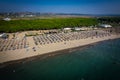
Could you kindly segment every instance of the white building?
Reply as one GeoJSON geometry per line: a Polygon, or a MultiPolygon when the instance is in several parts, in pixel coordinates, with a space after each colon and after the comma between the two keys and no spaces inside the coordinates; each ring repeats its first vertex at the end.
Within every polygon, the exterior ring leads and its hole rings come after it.
{"type": "Polygon", "coordinates": [[[6,21],[10,21],[12,19],[10,18],[5,18],[2,20],[6,21]]]}
{"type": "Polygon", "coordinates": [[[70,30],[71,30],[71,28],[65,28],[62,30],[67,30],[65,31],[70,30]]]}
{"type": "Polygon", "coordinates": [[[79,31],[82,29],[78,27],[75,27],[74,30],[79,31]]]}
{"type": "Polygon", "coordinates": [[[113,26],[106,24],[102,24],[98,26],[104,28],[109,28],[113,26]]]}
{"type": "Polygon", "coordinates": [[[0,38],[8,38],[7,34],[6,33],[2,33],[1,35],[0,33],[0,38]]]}
{"type": "Polygon", "coordinates": [[[66,32],[71,32],[72,30],[72,28],[63,28],[63,31],[66,32]]]}

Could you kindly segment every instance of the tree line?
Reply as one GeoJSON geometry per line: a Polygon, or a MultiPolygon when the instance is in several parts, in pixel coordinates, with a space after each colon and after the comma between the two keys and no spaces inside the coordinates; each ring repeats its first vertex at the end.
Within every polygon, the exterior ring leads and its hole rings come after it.
{"type": "Polygon", "coordinates": [[[100,17],[99,19],[98,17],[98,22],[104,24],[110,24],[114,26],[120,26],[120,17],[100,17]]]}

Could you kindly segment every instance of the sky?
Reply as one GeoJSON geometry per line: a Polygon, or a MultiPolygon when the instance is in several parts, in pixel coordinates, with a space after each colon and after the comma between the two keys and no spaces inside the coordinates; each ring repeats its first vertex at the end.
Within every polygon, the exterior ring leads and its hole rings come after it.
{"type": "Polygon", "coordinates": [[[120,14],[120,0],[0,0],[0,12],[26,12],[24,11],[33,12],[49,13],[70,13],[85,14],[120,14]]]}

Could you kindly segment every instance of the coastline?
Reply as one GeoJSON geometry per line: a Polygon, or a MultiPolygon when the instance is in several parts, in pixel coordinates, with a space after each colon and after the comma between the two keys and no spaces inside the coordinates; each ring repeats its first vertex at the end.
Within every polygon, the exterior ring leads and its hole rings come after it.
{"type": "Polygon", "coordinates": [[[15,64],[19,64],[19,63],[23,64],[23,63],[37,59],[42,59],[53,56],[66,53],[69,53],[73,51],[80,50],[93,46],[98,43],[105,41],[116,39],[120,38],[120,35],[113,35],[109,36],[100,38],[96,38],[96,36],[94,39],[90,38],[77,40],[71,41],[67,41],[65,45],[64,42],[59,43],[55,43],[46,45],[41,46],[43,47],[38,46],[36,46],[40,48],[35,52],[32,50],[32,47],[29,52],[26,52],[25,49],[22,49],[24,53],[20,53],[22,52],[18,50],[19,51],[15,51],[4,53],[0,53],[0,68],[15,64]],[[8,57],[10,58],[7,58],[8,57]]]}
{"type": "MultiPolygon", "coordinates": [[[[97,44],[98,43],[99,43],[101,42],[96,42],[96,43],[94,43],[82,46],[72,48],[61,50],[48,53],[47,53],[40,55],[27,58],[17,60],[9,61],[4,63],[0,63],[0,68],[3,68],[9,66],[9,65],[12,66],[15,64],[15,65],[18,64],[24,64],[24,63],[36,60],[40,59],[39,60],[45,59],[49,57],[53,57],[57,55],[61,55],[66,53],[70,54],[69,53],[79,50],[82,50],[88,48],[97,44]]],[[[104,41],[100,41],[102,42],[104,41]]]]}

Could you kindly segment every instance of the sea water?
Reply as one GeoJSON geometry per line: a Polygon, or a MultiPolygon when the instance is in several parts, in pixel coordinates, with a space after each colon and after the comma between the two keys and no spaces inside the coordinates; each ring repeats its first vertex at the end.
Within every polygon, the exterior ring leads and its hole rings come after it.
{"type": "Polygon", "coordinates": [[[3,68],[0,69],[0,80],[120,80],[120,39],[116,39],[114,40],[110,40],[101,42],[95,45],[84,49],[58,55],[50,57],[40,60],[39,59],[31,61],[21,64],[18,65],[18,64],[11,66],[10,66],[3,68]]]}

